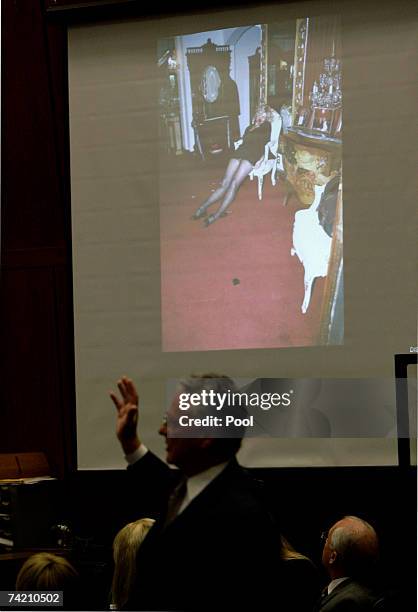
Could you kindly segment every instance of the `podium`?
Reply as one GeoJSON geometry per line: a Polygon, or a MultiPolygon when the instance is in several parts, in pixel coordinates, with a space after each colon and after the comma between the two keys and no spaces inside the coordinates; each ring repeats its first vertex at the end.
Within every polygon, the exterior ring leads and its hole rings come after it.
{"type": "Polygon", "coordinates": [[[49,467],[46,457],[43,453],[15,453],[13,454],[0,454],[0,552],[4,553],[27,549],[50,547],[53,543],[53,537],[51,529],[56,520],[56,510],[58,498],[58,481],[49,476],[49,467]]]}

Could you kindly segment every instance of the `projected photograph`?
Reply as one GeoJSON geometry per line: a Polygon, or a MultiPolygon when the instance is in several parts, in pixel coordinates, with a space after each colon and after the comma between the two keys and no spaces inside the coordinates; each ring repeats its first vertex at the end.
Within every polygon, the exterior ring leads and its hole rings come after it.
{"type": "Polygon", "coordinates": [[[336,14],[195,33],[158,40],[159,108],[160,127],[159,140],[162,350],[167,352],[296,347],[343,344],[344,339],[342,153],[343,109],[340,18],[336,14]]]}

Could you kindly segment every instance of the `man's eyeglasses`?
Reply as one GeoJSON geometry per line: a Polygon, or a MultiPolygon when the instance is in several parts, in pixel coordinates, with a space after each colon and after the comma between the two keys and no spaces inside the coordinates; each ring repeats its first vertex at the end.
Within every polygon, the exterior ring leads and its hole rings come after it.
{"type": "Polygon", "coordinates": [[[320,536],[320,540],[321,546],[324,546],[328,538],[329,532],[329,530],[325,530],[321,532],[320,536]]]}

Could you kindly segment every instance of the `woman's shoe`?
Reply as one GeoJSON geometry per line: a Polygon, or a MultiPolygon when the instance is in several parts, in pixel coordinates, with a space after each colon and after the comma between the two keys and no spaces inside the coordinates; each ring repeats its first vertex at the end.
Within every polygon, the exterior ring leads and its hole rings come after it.
{"type": "Polygon", "coordinates": [[[219,217],[215,215],[211,214],[213,215],[209,215],[204,221],[204,226],[205,228],[214,223],[219,217]]]}
{"type": "Polygon", "coordinates": [[[207,211],[206,207],[202,206],[200,206],[195,212],[192,216],[192,220],[197,220],[207,215],[207,211]]]}

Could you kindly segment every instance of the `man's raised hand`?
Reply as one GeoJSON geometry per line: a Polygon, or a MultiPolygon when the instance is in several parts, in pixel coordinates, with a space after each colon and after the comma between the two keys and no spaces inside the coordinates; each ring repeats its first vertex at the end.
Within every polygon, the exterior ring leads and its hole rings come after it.
{"type": "Polygon", "coordinates": [[[139,447],[141,443],[137,433],[138,409],[138,395],[133,381],[125,376],[116,382],[120,393],[121,398],[113,392],[110,392],[110,396],[117,410],[116,433],[124,451],[125,455],[131,454],[139,447]]]}

